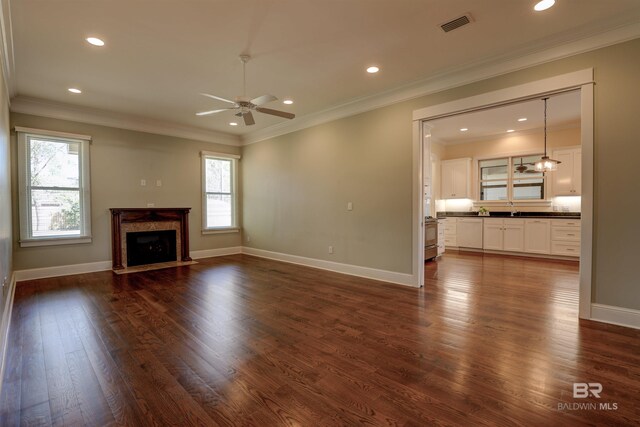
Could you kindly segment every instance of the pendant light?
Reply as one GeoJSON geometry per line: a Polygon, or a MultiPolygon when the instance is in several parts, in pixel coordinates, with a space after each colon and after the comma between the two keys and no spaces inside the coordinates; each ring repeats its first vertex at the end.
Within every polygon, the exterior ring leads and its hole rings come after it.
{"type": "Polygon", "coordinates": [[[554,171],[558,169],[558,165],[562,162],[549,158],[547,155],[547,103],[548,97],[543,98],[544,104],[544,154],[540,161],[535,163],[535,170],[541,172],[545,172],[554,171]]]}

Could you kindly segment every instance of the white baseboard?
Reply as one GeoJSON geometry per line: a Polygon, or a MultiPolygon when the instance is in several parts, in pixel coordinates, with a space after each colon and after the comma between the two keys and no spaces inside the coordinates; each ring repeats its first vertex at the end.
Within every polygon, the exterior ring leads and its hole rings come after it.
{"type": "MultiPolygon", "coordinates": [[[[15,280],[20,281],[63,276],[95,272],[111,270],[112,266],[112,260],[78,264],[39,268],[14,271],[15,280]]],[[[242,253],[242,247],[233,247],[192,251],[189,253],[193,259],[197,259],[242,253]]]]}
{"type": "Polygon", "coordinates": [[[417,287],[418,283],[417,278],[410,274],[401,273],[353,265],[334,262],[269,251],[247,247],[242,247],[242,253],[259,257],[301,265],[370,279],[408,286],[417,287]]]}
{"type": "Polygon", "coordinates": [[[112,262],[110,261],[103,261],[87,263],[49,267],[30,269],[16,271],[15,274],[16,281],[23,281],[43,278],[63,276],[110,270],[112,266],[112,262]]]}
{"type": "MultiPolygon", "coordinates": [[[[260,257],[322,269],[355,276],[409,286],[417,287],[417,279],[410,274],[401,273],[328,261],[246,247],[237,246],[231,247],[191,251],[190,254],[193,259],[198,259],[230,255],[243,253],[260,257]]],[[[87,273],[110,270],[113,263],[109,260],[89,263],[20,270],[14,273],[15,281],[20,281],[87,273]]]]}
{"type": "Polygon", "coordinates": [[[1,394],[5,368],[6,355],[7,351],[12,312],[15,292],[16,276],[14,272],[8,286],[7,293],[7,298],[5,302],[5,306],[2,313],[3,313],[0,325],[0,394],[1,394]]]}
{"type": "Polygon", "coordinates": [[[232,247],[212,249],[198,250],[194,251],[190,251],[190,256],[194,259],[198,259],[238,254],[242,253],[242,249],[241,245],[236,247],[232,247]]]}
{"type": "Polygon", "coordinates": [[[591,306],[591,320],[623,326],[638,329],[640,329],[640,310],[637,310],[614,306],[592,303],[591,306]]]}

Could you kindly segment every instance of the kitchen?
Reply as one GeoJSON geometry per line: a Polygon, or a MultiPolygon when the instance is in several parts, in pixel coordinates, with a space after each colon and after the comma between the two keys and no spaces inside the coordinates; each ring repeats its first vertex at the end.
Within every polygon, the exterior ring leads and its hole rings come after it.
{"type": "Polygon", "coordinates": [[[580,261],[581,175],[580,91],[570,91],[545,97],[437,119],[426,123],[429,150],[425,150],[429,157],[425,177],[425,260],[437,259],[452,250],[513,256],[538,257],[574,261],[580,261]]]}

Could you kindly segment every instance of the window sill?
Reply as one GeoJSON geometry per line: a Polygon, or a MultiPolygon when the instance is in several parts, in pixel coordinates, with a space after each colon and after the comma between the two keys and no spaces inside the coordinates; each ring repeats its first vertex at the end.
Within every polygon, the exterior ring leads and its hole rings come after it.
{"type": "Polygon", "coordinates": [[[203,235],[218,234],[234,233],[238,233],[241,229],[238,227],[231,227],[227,228],[207,229],[203,229],[202,232],[203,235]]]}
{"type": "Polygon", "coordinates": [[[92,238],[85,236],[77,236],[75,237],[53,237],[33,239],[21,239],[19,242],[20,247],[27,247],[50,246],[58,245],[81,244],[92,243],[92,238]]]}

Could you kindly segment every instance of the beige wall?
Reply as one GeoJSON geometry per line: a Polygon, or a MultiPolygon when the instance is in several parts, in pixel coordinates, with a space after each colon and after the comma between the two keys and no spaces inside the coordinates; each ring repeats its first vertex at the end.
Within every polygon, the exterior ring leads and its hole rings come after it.
{"type": "Polygon", "coordinates": [[[415,99],[257,143],[244,148],[244,228],[253,239],[247,245],[262,249],[407,273],[411,273],[411,168],[412,139],[411,122],[413,110],[591,67],[595,68],[595,170],[594,299],[597,303],[640,309],[640,294],[636,270],[637,246],[640,236],[636,212],[640,212],[640,180],[636,179],[640,147],[636,125],[640,111],[640,39],[631,41],[415,99]],[[345,207],[348,200],[354,201],[354,212],[347,212],[345,207]],[[332,243],[337,253],[329,255],[326,249],[332,243]]]}
{"type": "MultiPolygon", "coordinates": [[[[465,143],[445,145],[441,159],[445,160],[468,157],[476,159],[481,158],[515,155],[522,153],[541,153],[544,151],[543,144],[543,132],[533,133],[508,136],[501,138],[465,143]]],[[[573,146],[580,146],[580,128],[574,128],[555,131],[550,131],[547,133],[548,141],[548,153],[550,154],[553,149],[562,147],[573,146]]]]}
{"type": "Polygon", "coordinates": [[[401,106],[394,106],[303,130],[266,141],[243,147],[243,189],[245,245],[266,250],[394,271],[407,272],[411,270],[411,186],[398,184],[411,182],[411,149],[407,150],[403,138],[411,134],[411,121],[406,121],[406,109],[401,106]],[[347,211],[347,202],[353,202],[353,211],[347,211]],[[327,253],[329,245],[334,246],[334,254],[327,253]],[[246,236],[252,239],[246,243],[246,236]]]}
{"type": "MultiPolygon", "coordinates": [[[[203,150],[238,154],[240,149],[235,147],[80,123],[14,113],[11,116],[12,126],[18,126],[91,135],[93,139],[90,150],[91,164],[91,208],[93,242],[85,244],[21,248],[18,244],[19,229],[16,167],[13,168],[13,193],[14,266],[16,270],[111,260],[110,223],[109,207],[146,207],[148,203],[154,203],[156,207],[191,207],[190,220],[190,250],[198,250],[237,246],[241,244],[240,233],[201,235],[201,166],[199,153],[203,150]],[[140,186],[140,179],[146,179],[147,187],[140,186]],[[155,182],[159,179],[163,182],[161,187],[156,187],[155,182]]],[[[12,150],[12,165],[17,166],[16,150],[12,150]]],[[[16,143],[14,135],[11,142],[14,148],[16,143]]]]}

